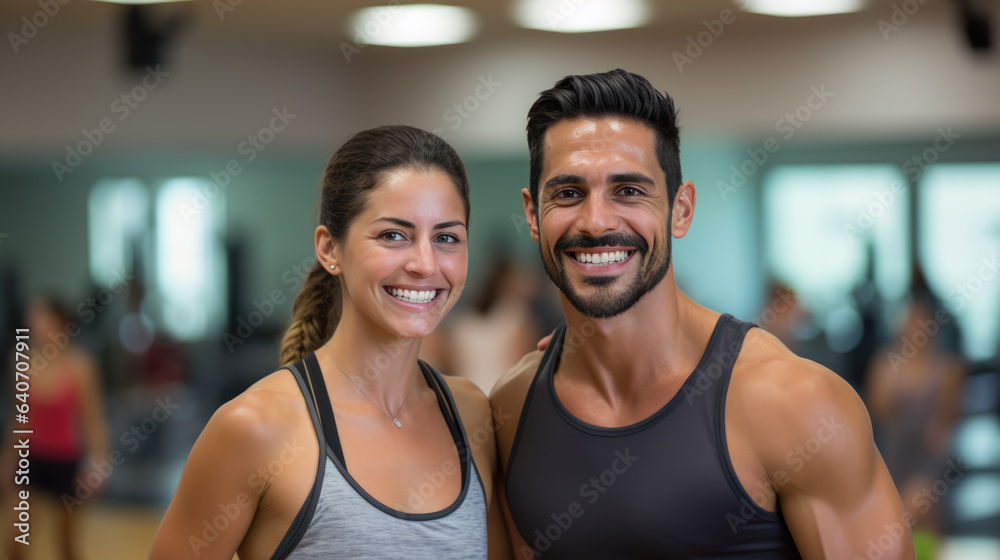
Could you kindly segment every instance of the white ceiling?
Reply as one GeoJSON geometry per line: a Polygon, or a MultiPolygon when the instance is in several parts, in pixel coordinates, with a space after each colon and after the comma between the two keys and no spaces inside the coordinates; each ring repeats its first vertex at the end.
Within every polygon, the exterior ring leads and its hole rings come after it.
{"type": "MultiPolygon", "coordinates": [[[[342,26],[353,9],[380,3],[357,0],[242,0],[220,20],[213,5],[228,0],[196,0],[150,8],[159,21],[182,15],[188,22],[168,52],[170,78],[131,114],[106,141],[101,153],[160,148],[231,149],[247,131],[255,131],[273,108],[285,106],[302,116],[282,135],[282,146],[327,150],[354,130],[387,122],[405,122],[431,129],[444,127],[465,150],[522,153],[525,112],[536,94],[564,75],[623,67],[640,73],[676,97],[685,134],[741,139],[774,135],[778,120],[807,101],[813,87],[825,86],[835,94],[796,133],[798,138],[933,138],[938,126],[952,126],[964,133],[1000,134],[1000,61],[997,52],[975,57],[963,42],[952,0],[871,0],[861,13],[811,18],[777,18],[734,11],[736,20],[689,64],[678,66],[677,59],[710,20],[736,5],[728,0],[654,1],[654,22],[642,29],[570,35],[520,29],[512,23],[508,1],[448,1],[475,9],[483,29],[472,43],[419,49],[364,47],[348,63],[339,45],[355,40],[342,26]],[[479,78],[503,84],[453,131],[447,110],[474,93],[479,78]],[[892,22],[893,11],[901,5],[917,8],[896,30],[883,34],[878,22],[892,22]]],[[[110,113],[110,104],[142,78],[122,73],[121,6],[88,0],[71,0],[15,55],[9,47],[0,50],[4,86],[0,108],[2,153],[53,156],[110,113]]],[[[37,0],[4,0],[0,5],[0,30],[15,31],[40,8],[37,0]]],[[[1000,0],[979,1],[997,23],[1000,0]]]]}

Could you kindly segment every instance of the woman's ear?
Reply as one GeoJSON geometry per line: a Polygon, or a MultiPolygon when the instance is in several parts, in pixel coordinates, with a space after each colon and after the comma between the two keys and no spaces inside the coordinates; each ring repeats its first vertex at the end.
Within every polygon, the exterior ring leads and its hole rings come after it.
{"type": "Polygon", "coordinates": [[[317,260],[327,269],[333,274],[339,274],[340,270],[339,265],[339,243],[337,239],[332,236],[326,226],[321,225],[316,228],[314,235],[314,241],[317,260]]]}

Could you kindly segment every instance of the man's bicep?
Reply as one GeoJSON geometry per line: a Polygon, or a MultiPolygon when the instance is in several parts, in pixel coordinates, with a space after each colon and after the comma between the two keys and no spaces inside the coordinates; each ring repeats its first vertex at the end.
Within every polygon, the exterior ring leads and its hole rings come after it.
{"type": "Polygon", "coordinates": [[[795,441],[788,443],[788,454],[796,460],[788,464],[786,483],[777,487],[781,510],[798,548],[806,560],[825,558],[869,558],[873,554],[885,560],[913,558],[912,538],[907,517],[892,480],[873,442],[870,420],[859,398],[850,388],[835,387],[827,394],[817,396],[802,421],[808,430],[797,430],[795,441]]]}

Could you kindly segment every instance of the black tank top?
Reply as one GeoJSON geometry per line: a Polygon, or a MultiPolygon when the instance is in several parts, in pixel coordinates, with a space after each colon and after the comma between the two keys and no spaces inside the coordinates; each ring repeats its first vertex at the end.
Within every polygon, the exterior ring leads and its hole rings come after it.
{"type": "Polygon", "coordinates": [[[732,369],[746,333],[753,325],[722,314],[699,363],[676,394],[661,410],[636,424],[612,428],[591,425],[573,416],[557,399],[552,379],[563,351],[566,328],[565,323],[557,329],[528,391],[506,470],[506,497],[515,526],[532,551],[517,551],[517,558],[541,557],[547,559],[651,558],[664,559],[801,559],[781,515],[758,507],[737,479],[727,450],[724,415],[726,394],[732,369]]]}

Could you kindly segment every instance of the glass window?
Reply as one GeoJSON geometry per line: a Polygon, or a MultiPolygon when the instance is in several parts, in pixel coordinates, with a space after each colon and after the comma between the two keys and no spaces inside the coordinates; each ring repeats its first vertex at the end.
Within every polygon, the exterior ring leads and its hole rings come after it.
{"type": "Polygon", "coordinates": [[[869,252],[874,259],[874,280],[880,296],[889,299],[900,298],[908,287],[910,253],[907,235],[909,219],[909,190],[900,169],[889,165],[778,166],[766,179],[763,188],[767,258],[776,277],[792,287],[815,313],[823,314],[847,303],[852,290],[864,279],[869,265],[869,252]]]}
{"type": "Polygon", "coordinates": [[[919,222],[920,260],[929,284],[956,318],[963,333],[964,351],[970,359],[985,359],[993,355],[1000,332],[1000,206],[1000,164],[941,164],[929,167],[921,177],[919,222]]]}
{"type": "Polygon", "coordinates": [[[122,274],[132,274],[133,252],[143,233],[148,230],[148,197],[145,185],[136,179],[104,179],[95,184],[88,197],[88,234],[90,275],[97,286],[109,287],[115,278],[120,278],[122,274]]]}
{"type": "Polygon", "coordinates": [[[207,189],[208,181],[196,178],[176,178],[164,182],[158,192],[156,204],[156,276],[163,326],[175,337],[182,340],[191,340],[205,336],[209,330],[220,328],[224,314],[225,272],[222,236],[224,232],[225,216],[224,197],[219,189],[207,189]]]}

